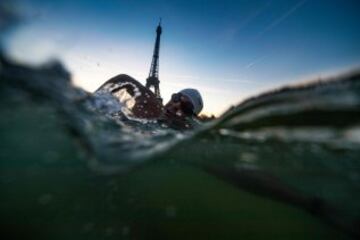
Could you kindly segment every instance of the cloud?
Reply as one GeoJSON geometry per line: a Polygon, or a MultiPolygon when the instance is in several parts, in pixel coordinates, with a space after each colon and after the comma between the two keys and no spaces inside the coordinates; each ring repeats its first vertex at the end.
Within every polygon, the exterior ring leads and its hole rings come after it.
{"type": "Polygon", "coordinates": [[[193,80],[199,80],[200,78],[201,77],[192,75],[188,74],[190,75],[178,74],[161,74],[160,78],[167,79],[186,80],[184,81],[193,80]]]}
{"type": "Polygon", "coordinates": [[[264,12],[266,8],[268,8],[271,4],[272,1],[265,2],[267,3],[255,11],[250,14],[245,20],[241,22],[238,28],[238,30],[240,30],[246,27],[254,20],[263,12],[264,12]]]}
{"type": "Polygon", "coordinates": [[[250,68],[251,68],[256,64],[264,60],[267,56],[265,55],[260,57],[259,57],[255,59],[246,65],[245,68],[249,69],[250,68]]]}
{"type": "Polygon", "coordinates": [[[237,22],[234,24],[223,29],[221,33],[221,34],[218,35],[218,40],[223,43],[227,43],[234,40],[236,36],[241,30],[245,28],[259,16],[269,7],[272,1],[268,1],[263,5],[259,8],[252,12],[247,16],[239,23],[237,22]]]}
{"type": "Polygon", "coordinates": [[[278,18],[269,25],[262,31],[258,34],[258,37],[262,36],[265,33],[273,29],[274,28],[289,17],[290,16],[298,9],[302,6],[304,5],[307,0],[302,0],[296,3],[296,4],[280,17],[278,18]]]}
{"type": "Polygon", "coordinates": [[[190,84],[182,82],[181,83],[175,82],[171,82],[167,81],[166,83],[165,81],[161,84],[175,87],[181,89],[185,88],[189,88],[189,87],[198,89],[202,91],[202,92],[206,92],[214,94],[228,94],[232,92],[234,92],[230,89],[220,88],[207,85],[208,84],[204,84],[194,83],[190,84]]]}
{"type": "MultiPolygon", "coordinates": [[[[167,82],[171,82],[177,84],[175,81],[178,80],[182,81],[182,84],[187,85],[191,84],[191,85],[206,81],[207,82],[231,83],[255,84],[259,83],[252,80],[250,80],[244,79],[240,77],[226,78],[221,77],[197,76],[189,74],[161,74],[160,79],[160,81],[163,80],[167,82]]],[[[266,57],[264,56],[254,60],[256,61],[256,62],[261,60],[266,57]]]]}

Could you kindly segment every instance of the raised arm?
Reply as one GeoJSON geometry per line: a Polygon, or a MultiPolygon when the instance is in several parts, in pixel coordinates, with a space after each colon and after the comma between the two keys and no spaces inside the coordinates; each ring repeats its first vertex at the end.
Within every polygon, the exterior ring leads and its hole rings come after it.
{"type": "Polygon", "coordinates": [[[101,91],[106,91],[110,93],[116,97],[118,92],[125,89],[129,95],[130,95],[134,98],[135,102],[134,106],[130,109],[135,117],[140,118],[151,119],[155,119],[159,118],[163,110],[162,103],[156,98],[155,94],[145,87],[135,79],[125,74],[121,74],[114,77],[109,80],[102,85],[96,92],[101,91]]]}

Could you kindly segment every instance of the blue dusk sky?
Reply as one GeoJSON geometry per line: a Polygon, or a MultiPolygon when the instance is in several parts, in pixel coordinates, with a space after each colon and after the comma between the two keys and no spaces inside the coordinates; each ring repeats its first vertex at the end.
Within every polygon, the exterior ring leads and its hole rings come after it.
{"type": "Polygon", "coordinates": [[[174,1],[168,0],[151,1],[119,0],[94,1],[88,0],[23,0],[17,2],[18,7],[25,17],[25,21],[8,37],[7,48],[10,55],[17,60],[34,64],[42,63],[50,58],[59,58],[71,72],[74,84],[92,92],[109,78],[121,73],[125,73],[144,83],[149,71],[155,39],[155,29],[161,16],[163,29],[160,51],[160,90],[166,103],[172,93],[188,87],[196,88],[203,94],[205,106],[203,112],[219,115],[232,105],[236,104],[245,98],[282,85],[321,77],[360,66],[360,1],[356,0],[232,0],[215,1],[209,0],[174,1]]]}

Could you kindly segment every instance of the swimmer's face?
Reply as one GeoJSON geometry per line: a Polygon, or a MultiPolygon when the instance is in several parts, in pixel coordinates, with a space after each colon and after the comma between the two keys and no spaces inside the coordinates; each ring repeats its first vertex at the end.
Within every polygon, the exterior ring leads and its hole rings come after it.
{"type": "Polygon", "coordinates": [[[181,94],[181,93],[177,93],[172,95],[171,99],[165,106],[165,115],[169,117],[184,117],[193,115],[193,106],[189,99],[184,95],[181,94]]]}

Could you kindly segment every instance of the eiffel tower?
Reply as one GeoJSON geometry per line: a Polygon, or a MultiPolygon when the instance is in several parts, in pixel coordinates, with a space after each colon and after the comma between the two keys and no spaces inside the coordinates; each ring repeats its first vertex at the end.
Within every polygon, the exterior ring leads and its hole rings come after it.
{"type": "Polygon", "coordinates": [[[160,36],[162,32],[161,22],[161,18],[160,21],[157,27],[156,32],[156,38],[154,50],[152,60],[149,76],[146,80],[146,87],[150,89],[153,87],[154,88],[154,92],[157,98],[162,103],[162,99],[160,93],[159,84],[160,82],[158,77],[159,73],[159,60],[160,40],[160,36]]]}

